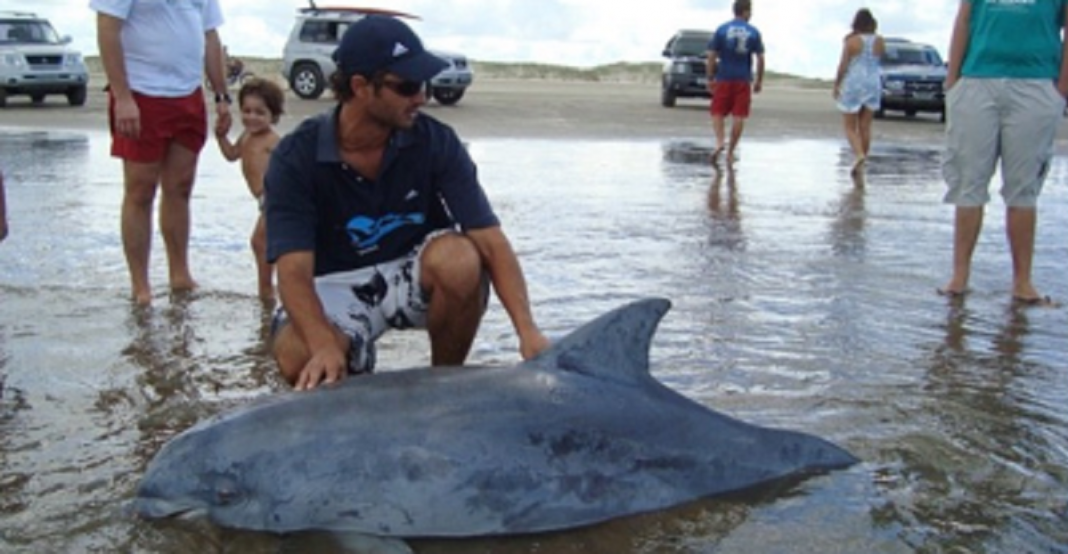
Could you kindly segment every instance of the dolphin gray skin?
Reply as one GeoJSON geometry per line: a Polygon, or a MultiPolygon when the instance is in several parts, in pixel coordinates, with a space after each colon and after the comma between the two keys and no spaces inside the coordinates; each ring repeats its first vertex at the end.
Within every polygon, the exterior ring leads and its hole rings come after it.
{"type": "Polygon", "coordinates": [[[657,324],[671,305],[666,299],[646,299],[609,312],[568,335],[537,358],[510,368],[421,368],[347,379],[338,385],[307,392],[279,394],[268,401],[196,425],[168,442],[151,462],[132,505],[134,512],[151,519],[201,511],[220,526],[280,533],[314,529],[363,533],[388,537],[455,537],[529,533],[570,528],[655,510],[785,477],[845,468],[858,459],[825,440],[797,432],[757,427],[712,411],[657,382],[649,373],[649,348],[657,324]]]}

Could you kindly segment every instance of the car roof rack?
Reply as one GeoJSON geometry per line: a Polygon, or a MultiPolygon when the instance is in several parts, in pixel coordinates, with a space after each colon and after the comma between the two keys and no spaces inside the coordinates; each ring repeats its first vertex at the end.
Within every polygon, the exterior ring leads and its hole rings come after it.
{"type": "Polygon", "coordinates": [[[327,14],[347,14],[370,15],[381,15],[414,19],[421,19],[417,16],[409,13],[384,8],[362,7],[334,6],[317,6],[313,0],[309,0],[309,7],[302,8],[298,8],[299,12],[306,15],[327,14]]]}
{"type": "Polygon", "coordinates": [[[5,10],[0,10],[0,16],[11,16],[33,18],[37,18],[36,13],[32,12],[15,11],[5,10]]]}

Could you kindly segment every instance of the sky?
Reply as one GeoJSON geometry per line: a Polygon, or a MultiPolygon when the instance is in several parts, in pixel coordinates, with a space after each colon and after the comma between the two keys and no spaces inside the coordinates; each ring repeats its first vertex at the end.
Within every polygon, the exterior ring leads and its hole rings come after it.
{"type": "MultiPolygon", "coordinates": [[[[430,48],[464,54],[475,61],[549,63],[585,68],[609,63],[662,61],[661,50],[676,29],[712,29],[732,18],[731,0],[659,0],[652,2],[609,0],[400,0],[389,2],[370,0],[318,0],[319,6],[337,5],[388,8],[415,14],[422,19],[410,23],[430,48]]],[[[851,0],[754,0],[752,23],[764,36],[768,70],[810,77],[833,79],[841,51],[842,40],[857,9],[871,6],[883,36],[903,37],[933,45],[945,56],[958,0],[881,0],[876,3],[851,0]]],[[[233,55],[279,58],[298,9],[307,6],[307,0],[220,0],[226,22],[218,31],[233,55]]],[[[86,55],[96,55],[95,14],[88,8],[89,0],[0,0],[0,10],[31,11],[48,18],[60,35],[71,35],[74,46],[86,55]]]]}

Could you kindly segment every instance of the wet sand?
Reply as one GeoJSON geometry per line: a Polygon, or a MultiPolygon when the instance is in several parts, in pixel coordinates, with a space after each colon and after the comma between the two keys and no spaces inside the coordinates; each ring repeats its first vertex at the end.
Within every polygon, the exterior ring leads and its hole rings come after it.
{"type": "MultiPolygon", "coordinates": [[[[659,105],[659,89],[657,83],[609,83],[489,79],[476,82],[459,103],[453,106],[442,106],[431,100],[424,111],[454,126],[463,138],[560,138],[625,140],[682,137],[712,137],[706,99],[680,99],[676,108],[665,108],[659,105]]],[[[754,100],[752,116],[746,127],[746,137],[778,138],[817,137],[833,138],[841,135],[841,119],[828,90],[795,87],[787,84],[770,83],[754,100]]],[[[101,79],[95,79],[86,106],[71,109],[60,96],[49,97],[44,105],[35,106],[22,97],[11,99],[8,108],[0,112],[0,125],[28,128],[75,129],[106,129],[106,95],[100,89],[101,79]]],[[[924,114],[911,118],[889,113],[886,119],[877,122],[875,141],[931,143],[941,141],[943,126],[935,115],[924,114]]],[[[304,118],[329,108],[334,103],[328,93],[316,101],[306,101],[287,92],[286,114],[279,126],[280,131],[288,131],[304,118]]]]}
{"type": "MultiPolygon", "coordinates": [[[[659,107],[656,85],[486,80],[453,108],[430,104],[425,111],[457,126],[479,167],[480,176],[524,265],[540,325],[553,338],[626,301],[652,295],[670,298],[675,306],[658,330],[651,355],[654,377],[703,404],[748,422],[809,432],[841,444],[864,461],[851,469],[569,532],[498,539],[414,542],[418,554],[841,552],[1068,552],[1068,382],[1063,352],[1068,341],[1068,309],[1021,309],[1008,301],[1009,265],[1000,200],[993,200],[975,258],[972,294],[952,302],[934,294],[948,271],[953,211],[941,203],[940,150],[943,126],[932,115],[877,121],[874,155],[863,184],[849,178],[850,159],[828,91],[773,87],[758,97],[735,172],[716,171],[707,163],[712,139],[704,101],[683,100],[675,110],[659,107]]],[[[6,167],[12,234],[0,247],[0,421],[0,552],[141,552],[157,554],[196,552],[339,552],[316,537],[274,536],[221,529],[201,521],[143,522],[121,515],[153,454],[175,433],[227,409],[285,389],[263,346],[271,310],[258,301],[247,237],[257,213],[235,164],[228,164],[209,146],[198,168],[190,258],[202,289],[192,295],[166,295],[162,244],[154,236],[152,272],[157,294],[151,309],[131,308],[118,234],[121,166],[108,156],[103,96],[94,91],[86,108],[71,109],[52,97],[44,107],[15,102],[0,113],[0,166],[6,167]]],[[[1040,205],[1035,274],[1044,293],[1067,299],[1068,157],[1058,155],[1040,205]]],[[[492,302],[469,361],[503,366],[517,361],[515,335],[501,306],[492,302]]],[[[426,365],[427,350],[421,333],[390,333],[378,343],[381,370],[426,365]]],[[[281,131],[332,104],[291,99],[281,131]]]]}

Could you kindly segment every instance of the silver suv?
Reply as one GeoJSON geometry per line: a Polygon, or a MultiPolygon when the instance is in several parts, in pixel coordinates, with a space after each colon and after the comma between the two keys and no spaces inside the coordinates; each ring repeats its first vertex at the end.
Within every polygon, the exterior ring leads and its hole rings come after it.
{"type": "MultiPolygon", "coordinates": [[[[367,15],[376,14],[410,17],[405,14],[383,10],[352,8],[319,8],[311,7],[299,9],[296,21],[284,48],[282,72],[290,87],[300,98],[317,100],[328,86],[329,79],[336,68],[332,55],[345,31],[351,23],[367,15]]],[[[449,66],[427,83],[427,98],[432,97],[442,104],[451,105],[459,101],[473,81],[473,73],[464,55],[431,50],[433,54],[448,62],[449,66]]]]}
{"type": "Polygon", "coordinates": [[[64,94],[71,106],[82,106],[86,101],[89,75],[81,54],[69,46],[72,39],[68,36],[60,37],[48,21],[28,12],[0,11],[0,108],[5,107],[9,96],[27,94],[35,105],[43,102],[47,94],[64,94]]]}

